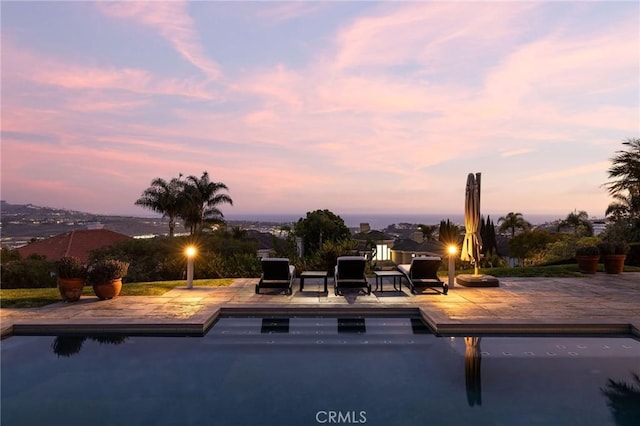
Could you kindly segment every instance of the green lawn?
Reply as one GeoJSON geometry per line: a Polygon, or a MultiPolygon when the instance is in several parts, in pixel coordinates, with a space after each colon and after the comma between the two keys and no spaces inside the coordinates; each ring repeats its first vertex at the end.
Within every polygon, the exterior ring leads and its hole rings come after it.
{"type": "MultiPolygon", "coordinates": [[[[577,264],[569,264],[567,265],[541,266],[529,267],[523,267],[483,268],[480,269],[480,273],[490,275],[497,277],[584,277],[588,278],[591,275],[584,274],[579,271],[577,264]]],[[[640,267],[627,266],[623,267],[625,272],[640,272],[640,267]]],[[[473,274],[474,270],[465,270],[463,271],[456,271],[456,275],[461,273],[468,274],[473,274]]],[[[604,272],[604,268],[602,264],[598,264],[598,272],[604,272]]]]}
{"type": "MultiPolygon", "coordinates": [[[[38,307],[61,301],[61,298],[57,288],[35,288],[31,289],[0,289],[0,308],[23,308],[38,307]]],[[[120,295],[125,296],[150,296],[161,295],[176,287],[185,286],[186,282],[183,280],[165,281],[133,283],[125,283],[122,288],[120,295]]],[[[233,281],[233,279],[204,279],[202,280],[194,280],[194,287],[208,287],[229,286],[233,281]]],[[[85,286],[83,290],[83,295],[88,296],[94,296],[93,290],[91,286],[85,286]]]]}

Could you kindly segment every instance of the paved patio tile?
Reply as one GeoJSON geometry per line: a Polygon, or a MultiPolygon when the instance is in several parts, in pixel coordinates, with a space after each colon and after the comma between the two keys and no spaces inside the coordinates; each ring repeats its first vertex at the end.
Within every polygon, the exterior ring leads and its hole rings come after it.
{"type": "Polygon", "coordinates": [[[595,275],[576,278],[501,278],[499,288],[469,288],[456,285],[445,295],[429,291],[413,296],[403,286],[403,291],[376,291],[369,295],[356,291],[345,291],[345,295],[335,296],[330,281],[328,294],[321,292],[323,286],[310,282],[303,293],[299,291],[299,282],[294,283],[294,295],[286,295],[281,292],[268,290],[255,295],[256,279],[236,279],[229,287],[176,288],[160,296],[139,297],[135,296],[121,296],[111,300],[100,300],[94,297],[85,297],[74,303],[56,303],[41,308],[19,309],[0,309],[0,317],[3,332],[13,324],[25,323],[34,324],[109,324],[145,323],[154,324],[179,324],[184,321],[205,323],[220,307],[291,308],[344,308],[359,307],[367,309],[422,308],[423,312],[439,324],[460,324],[482,322],[489,324],[514,324],[587,323],[630,324],[640,331],[640,273],[627,273],[615,276],[600,273],[595,275]]]}

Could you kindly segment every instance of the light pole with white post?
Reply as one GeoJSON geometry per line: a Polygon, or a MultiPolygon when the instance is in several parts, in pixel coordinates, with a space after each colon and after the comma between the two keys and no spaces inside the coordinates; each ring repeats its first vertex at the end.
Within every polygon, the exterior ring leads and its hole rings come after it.
{"type": "Polygon", "coordinates": [[[196,249],[193,245],[186,248],[185,252],[187,256],[188,260],[187,267],[187,289],[193,289],[193,283],[194,269],[193,260],[196,253],[196,249]]]}
{"type": "Polygon", "coordinates": [[[451,244],[448,248],[449,257],[448,266],[448,283],[449,289],[453,288],[455,279],[455,256],[457,252],[457,246],[451,244]]]}

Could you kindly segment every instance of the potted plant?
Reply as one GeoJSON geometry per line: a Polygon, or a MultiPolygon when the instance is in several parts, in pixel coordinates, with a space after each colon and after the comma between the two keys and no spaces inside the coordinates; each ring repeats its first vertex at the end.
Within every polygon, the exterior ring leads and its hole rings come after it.
{"type": "Polygon", "coordinates": [[[87,277],[87,283],[92,285],[94,292],[99,299],[110,299],[118,296],[122,287],[122,278],[126,276],[129,268],[129,263],[117,260],[108,259],[99,261],[93,264],[88,268],[87,277]]]}
{"type": "Polygon", "coordinates": [[[629,245],[624,241],[613,242],[609,241],[605,241],[599,245],[599,247],[602,258],[604,264],[605,272],[611,274],[618,274],[622,273],[627,255],[629,251],[629,245]]]}
{"type": "Polygon", "coordinates": [[[77,257],[69,256],[63,256],[57,263],[57,287],[64,302],[71,302],[79,300],[82,294],[87,272],[86,268],[77,257]]]}
{"type": "Polygon", "coordinates": [[[598,246],[585,246],[576,248],[576,258],[580,272],[587,274],[596,274],[598,262],[600,258],[600,252],[598,246]]]}

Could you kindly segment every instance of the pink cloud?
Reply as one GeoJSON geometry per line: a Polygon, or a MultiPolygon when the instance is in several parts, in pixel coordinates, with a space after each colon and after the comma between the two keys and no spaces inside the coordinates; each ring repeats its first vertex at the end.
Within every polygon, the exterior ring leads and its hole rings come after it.
{"type": "MultiPolygon", "coordinates": [[[[10,40],[3,40],[2,50],[3,64],[3,80],[16,85],[21,82],[30,82],[62,89],[85,90],[123,90],[135,94],[168,95],[202,99],[212,99],[216,97],[207,87],[207,82],[194,78],[174,78],[168,79],[159,77],[148,71],[140,69],[107,67],[94,67],[71,63],[43,54],[18,47],[10,40]]],[[[7,95],[7,91],[3,89],[3,97],[7,95]]],[[[111,93],[109,97],[119,96],[111,93]]],[[[111,102],[107,99],[105,105],[111,102]]],[[[95,97],[96,93],[90,94],[95,97]]]]}
{"type": "Polygon", "coordinates": [[[443,66],[450,54],[460,54],[461,42],[472,41],[472,46],[476,49],[493,49],[506,44],[506,40],[513,34],[514,28],[503,23],[513,22],[519,17],[531,10],[535,6],[522,3],[503,3],[500,8],[488,3],[474,3],[473,8],[462,2],[446,2],[426,3],[395,3],[382,5],[375,15],[357,19],[351,24],[341,30],[336,38],[337,47],[334,66],[339,69],[354,69],[365,66],[387,66],[408,63],[418,63],[431,67],[436,62],[443,66]],[[455,44],[459,48],[454,51],[450,49],[455,44]]]}
{"type": "Polygon", "coordinates": [[[314,14],[330,6],[325,2],[313,2],[292,1],[288,2],[267,2],[268,7],[264,9],[260,9],[256,14],[261,20],[267,20],[277,24],[282,22],[300,18],[301,17],[314,14]]]}
{"type": "Polygon", "coordinates": [[[109,16],[120,19],[130,19],[139,22],[152,28],[163,36],[176,50],[180,55],[197,68],[201,70],[209,79],[218,80],[222,75],[219,65],[207,57],[201,44],[194,23],[187,10],[190,3],[183,1],[164,1],[162,2],[100,2],[96,4],[99,10],[109,16]]]}

